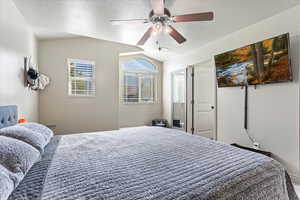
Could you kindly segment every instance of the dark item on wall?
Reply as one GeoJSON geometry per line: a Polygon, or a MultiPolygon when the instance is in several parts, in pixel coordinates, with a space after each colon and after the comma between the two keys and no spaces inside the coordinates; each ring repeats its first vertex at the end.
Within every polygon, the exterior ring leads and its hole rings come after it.
{"type": "Polygon", "coordinates": [[[31,89],[35,90],[37,83],[39,75],[39,74],[35,69],[31,68],[29,68],[29,70],[27,72],[27,82],[29,87],[31,87],[31,89]]]}
{"type": "Polygon", "coordinates": [[[39,75],[39,71],[38,73],[37,69],[34,69],[33,64],[31,62],[31,57],[25,57],[24,60],[24,81],[25,87],[28,87],[34,90],[37,90],[37,87],[36,87],[39,75]]]}
{"type": "Polygon", "coordinates": [[[157,120],[152,120],[152,126],[163,127],[165,128],[168,127],[168,121],[163,119],[155,119],[157,120]]]}
{"type": "Polygon", "coordinates": [[[239,145],[235,143],[231,144],[231,145],[236,147],[239,148],[250,151],[262,154],[269,157],[272,157],[272,153],[270,152],[259,150],[243,146],[239,145]]]}
{"type": "Polygon", "coordinates": [[[248,85],[245,86],[245,90],[244,105],[244,129],[246,129],[247,131],[248,127],[248,85]]]}
{"type": "Polygon", "coordinates": [[[27,73],[28,77],[33,80],[36,80],[39,76],[39,74],[35,69],[31,68],[30,68],[27,73]]]}
{"type": "Polygon", "coordinates": [[[233,50],[220,54],[215,56],[216,72],[218,87],[226,87],[250,85],[268,84],[271,83],[287,82],[292,81],[292,71],[290,55],[290,42],[289,33],[287,33],[282,35],[262,41],[233,50]]]}
{"type": "Polygon", "coordinates": [[[39,73],[37,65],[32,63],[31,61],[31,57],[29,56],[24,58],[24,83],[25,87],[29,87],[31,89],[36,91],[39,90],[43,90],[47,87],[46,86],[50,84],[50,78],[47,76],[43,74],[39,73]]]}

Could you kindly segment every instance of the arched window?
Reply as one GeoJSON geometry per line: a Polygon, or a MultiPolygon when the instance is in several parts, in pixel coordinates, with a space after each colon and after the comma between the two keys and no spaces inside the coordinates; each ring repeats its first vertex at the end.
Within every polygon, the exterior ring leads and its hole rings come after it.
{"type": "Polygon", "coordinates": [[[156,89],[157,71],[157,67],[151,62],[146,59],[142,58],[133,58],[128,60],[121,65],[122,75],[123,79],[121,85],[123,93],[122,98],[124,103],[154,103],[156,100],[156,89]]]}

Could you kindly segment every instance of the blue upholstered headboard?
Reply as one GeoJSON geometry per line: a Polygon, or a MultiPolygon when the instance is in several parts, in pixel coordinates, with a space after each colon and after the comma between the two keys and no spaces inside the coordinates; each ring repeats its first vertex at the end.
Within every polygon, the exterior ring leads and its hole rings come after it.
{"type": "Polygon", "coordinates": [[[5,127],[12,126],[18,123],[18,115],[17,106],[0,106],[0,129],[5,127]]]}

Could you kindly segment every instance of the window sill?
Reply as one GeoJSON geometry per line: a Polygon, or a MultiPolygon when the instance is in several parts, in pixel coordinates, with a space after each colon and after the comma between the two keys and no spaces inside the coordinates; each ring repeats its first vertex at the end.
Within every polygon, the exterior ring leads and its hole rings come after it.
{"type": "Polygon", "coordinates": [[[96,98],[96,95],[91,96],[79,95],[68,95],[69,98],[96,98]]]}
{"type": "Polygon", "coordinates": [[[149,105],[160,104],[160,102],[127,102],[129,103],[125,102],[120,102],[124,105],[149,105]]]}

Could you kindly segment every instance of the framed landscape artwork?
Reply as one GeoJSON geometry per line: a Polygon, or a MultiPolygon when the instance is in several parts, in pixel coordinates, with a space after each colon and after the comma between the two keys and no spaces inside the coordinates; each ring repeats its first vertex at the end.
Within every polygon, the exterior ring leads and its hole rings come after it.
{"type": "Polygon", "coordinates": [[[250,85],[265,84],[270,83],[292,81],[292,75],[289,54],[289,34],[285,34],[277,37],[266,40],[224,53],[215,56],[216,70],[216,74],[219,87],[242,86],[247,84],[250,85]]]}

